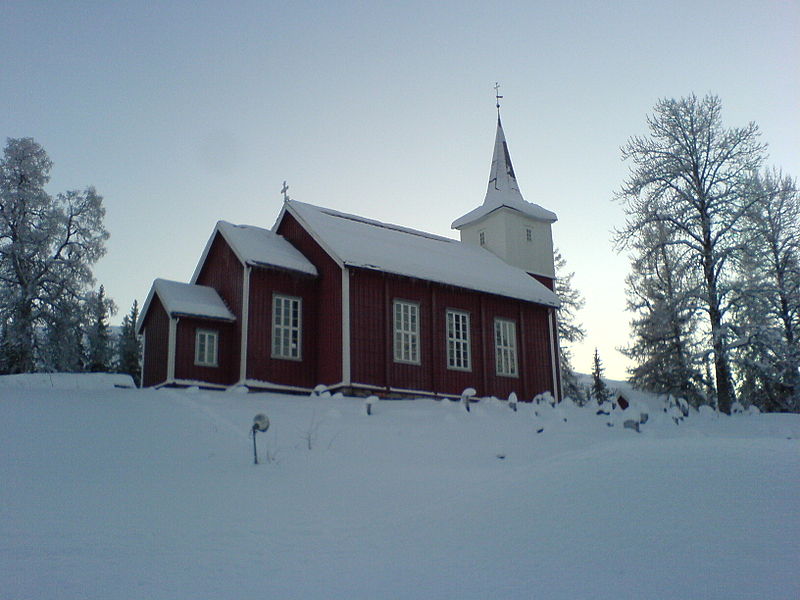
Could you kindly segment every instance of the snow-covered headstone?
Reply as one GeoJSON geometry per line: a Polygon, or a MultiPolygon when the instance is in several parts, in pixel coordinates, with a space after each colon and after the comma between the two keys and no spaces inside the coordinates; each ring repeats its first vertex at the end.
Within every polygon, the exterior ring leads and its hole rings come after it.
{"type": "Polygon", "coordinates": [[[365,400],[366,412],[368,416],[372,415],[373,405],[380,399],[374,395],[369,395],[365,400]]]}
{"type": "Polygon", "coordinates": [[[508,405],[515,413],[517,410],[517,406],[518,400],[517,396],[515,392],[511,392],[509,395],[508,400],[508,405]]]}
{"type": "Polygon", "coordinates": [[[477,393],[475,389],[471,387],[468,387],[463,390],[461,394],[461,401],[464,405],[467,412],[470,412],[470,404],[473,398],[477,393]]]}

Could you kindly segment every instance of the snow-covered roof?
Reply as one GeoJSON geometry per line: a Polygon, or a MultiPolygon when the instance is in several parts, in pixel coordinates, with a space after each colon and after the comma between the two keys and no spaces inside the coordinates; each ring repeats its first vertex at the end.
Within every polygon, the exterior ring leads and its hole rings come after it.
{"type": "Polygon", "coordinates": [[[136,329],[140,330],[154,295],[158,296],[168,315],[173,316],[190,316],[227,321],[235,321],[236,317],[227,307],[215,289],[210,287],[173,281],[159,278],[154,281],[144,305],[136,329]]]}
{"type": "Polygon", "coordinates": [[[456,240],[372,220],[288,199],[283,208],[297,218],[315,238],[340,264],[382,271],[529,301],[551,306],[559,306],[559,300],[553,292],[522,270],[507,264],[486,249],[466,244],[456,240]]]}
{"type": "Polygon", "coordinates": [[[212,243],[217,232],[221,234],[242,264],[253,266],[272,266],[317,276],[317,271],[313,264],[283,237],[267,229],[248,225],[238,225],[223,221],[218,221],[190,281],[195,282],[206,259],[212,243]]]}
{"type": "Polygon", "coordinates": [[[501,123],[498,115],[497,129],[489,181],[485,198],[482,205],[459,218],[452,223],[451,228],[458,229],[483,218],[490,213],[503,207],[512,208],[533,219],[554,223],[557,219],[556,214],[536,204],[525,201],[522,196],[516,179],[501,123]]]}

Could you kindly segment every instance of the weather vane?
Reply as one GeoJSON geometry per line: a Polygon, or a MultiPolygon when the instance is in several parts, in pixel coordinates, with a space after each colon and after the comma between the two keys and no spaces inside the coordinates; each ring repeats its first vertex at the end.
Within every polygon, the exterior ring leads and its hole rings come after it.
{"type": "Polygon", "coordinates": [[[503,96],[499,94],[499,89],[500,87],[498,82],[495,82],[495,86],[494,87],[496,94],[496,107],[498,111],[498,116],[499,114],[500,104],[499,100],[503,98],[503,96]]]}
{"type": "Polygon", "coordinates": [[[283,195],[284,201],[286,201],[290,200],[290,196],[289,198],[288,193],[289,186],[288,186],[286,181],[284,180],[281,192],[283,195]]]}

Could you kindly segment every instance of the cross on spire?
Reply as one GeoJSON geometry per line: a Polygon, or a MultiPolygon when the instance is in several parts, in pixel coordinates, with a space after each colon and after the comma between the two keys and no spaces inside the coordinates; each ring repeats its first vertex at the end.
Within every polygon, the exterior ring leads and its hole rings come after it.
{"type": "Polygon", "coordinates": [[[284,201],[286,201],[290,200],[290,196],[289,198],[288,193],[289,186],[288,186],[286,181],[284,179],[281,191],[283,195],[284,201]]]}
{"type": "Polygon", "coordinates": [[[495,82],[495,86],[494,87],[496,94],[496,106],[498,113],[498,117],[499,115],[500,104],[499,100],[503,98],[503,96],[499,94],[499,90],[500,86],[498,82],[495,82]]]}

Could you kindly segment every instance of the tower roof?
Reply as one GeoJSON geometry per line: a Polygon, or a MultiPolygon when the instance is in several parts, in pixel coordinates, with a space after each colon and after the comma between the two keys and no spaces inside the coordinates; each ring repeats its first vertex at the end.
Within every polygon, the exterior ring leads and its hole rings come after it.
{"type": "Polygon", "coordinates": [[[554,213],[538,205],[524,201],[517,182],[500,118],[498,113],[496,136],[488,185],[483,204],[477,208],[464,215],[452,223],[451,228],[458,229],[481,219],[494,211],[503,207],[514,209],[533,219],[549,222],[554,222],[558,219],[554,213]]]}

